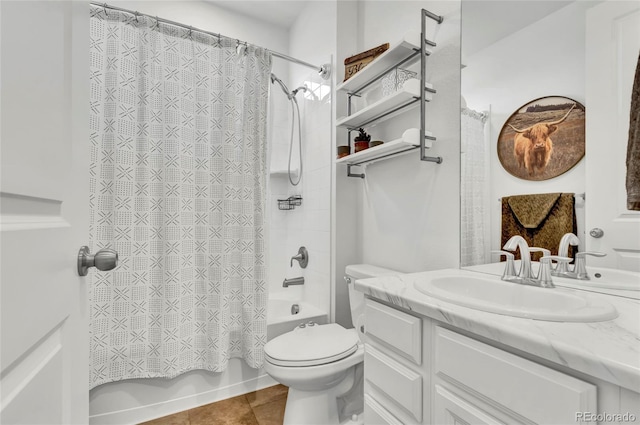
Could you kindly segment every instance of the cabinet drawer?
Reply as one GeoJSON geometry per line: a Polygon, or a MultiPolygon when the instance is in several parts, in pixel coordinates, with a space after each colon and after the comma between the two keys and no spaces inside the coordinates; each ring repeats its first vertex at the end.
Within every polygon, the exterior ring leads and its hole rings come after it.
{"type": "MultiPolygon", "coordinates": [[[[500,425],[506,423],[489,415],[481,410],[475,405],[455,395],[439,385],[436,385],[434,389],[433,411],[434,411],[435,424],[444,425],[459,425],[463,424],[486,425],[500,425]]],[[[511,425],[516,425],[515,421],[511,420],[507,422],[511,425]]]]}
{"type": "Polygon", "coordinates": [[[565,374],[440,327],[436,327],[435,370],[437,376],[495,405],[501,406],[536,423],[552,424],[557,423],[574,423],[576,419],[576,412],[596,412],[596,400],[597,390],[595,386],[565,374]]]}
{"type": "Polygon", "coordinates": [[[387,344],[389,348],[418,365],[422,364],[422,321],[418,318],[374,301],[367,299],[365,312],[366,322],[365,329],[366,333],[387,344]]]}
{"type": "Polygon", "coordinates": [[[372,397],[369,395],[365,394],[364,399],[364,420],[367,425],[405,425],[389,412],[372,397]]]}
{"type": "Polygon", "coordinates": [[[420,423],[422,419],[422,377],[370,345],[366,343],[365,348],[365,380],[386,395],[391,400],[411,414],[420,423]]]}

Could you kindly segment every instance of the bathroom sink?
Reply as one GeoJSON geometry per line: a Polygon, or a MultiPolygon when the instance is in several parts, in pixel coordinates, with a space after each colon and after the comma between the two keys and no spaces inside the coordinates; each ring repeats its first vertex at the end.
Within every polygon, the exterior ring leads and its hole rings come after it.
{"type": "Polygon", "coordinates": [[[463,275],[441,276],[413,283],[416,290],[426,295],[451,303],[478,310],[510,316],[547,321],[570,322],[593,322],[610,320],[617,317],[617,311],[611,304],[597,297],[562,288],[541,288],[503,281],[496,277],[483,277],[465,274],[463,275]]]}
{"type": "MultiPolygon", "coordinates": [[[[590,277],[590,280],[581,280],[555,276],[551,277],[556,285],[570,285],[576,289],[581,287],[590,288],[596,288],[622,290],[633,291],[640,291],[640,273],[609,268],[595,267],[587,265],[587,271],[590,277]]],[[[467,270],[483,273],[501,276],[504,271],[505,266],[504,262],[486,264],[466,267],[467,270]]],[[[538,272],[539,262],[532,262],[532,270],[534,274],[538,272]]],[[[515,266],[516,272],[520,267],[520,260],[515,260],[515,266]]]]}
{"type": "Polygon", "coordinates": [[[614,289],[636,291],[640,291],[640,273],[607,268],[603,268],[587,266],[587,271],[590,277],[590,280],[579,280],[557,277],[553,278],[559,283],[564,282],[571,283],[578,286],[593,287],[609,289],[614,289]]]}

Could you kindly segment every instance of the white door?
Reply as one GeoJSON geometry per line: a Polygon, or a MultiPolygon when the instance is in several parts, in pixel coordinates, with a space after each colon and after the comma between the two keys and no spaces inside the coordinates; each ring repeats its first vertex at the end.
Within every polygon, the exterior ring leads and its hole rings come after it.
{"type": "Polygon", "coordinates": [[[76,256],[81,245],[88,243],[88,56],[89,34],[88,3],[68,1],[2,1],[0,7],[1,64],[0,68],[1,96],[0,112],[1,128],[0,236],[1,240],[0,323],[0,424],[79,424],[88,422],[88,324],[86,294],[87,279],[76,274],[76,256]]]}
{"type": "Polygon", "coordinates": [[[626,170],[625,162],[628,137],[631,91],[640,47],[640,3],[636,1],[606,1],[587,11],[586,60],[586,151],[586,251],[603,251],[608,255],[603,258],[588,257],[587,264],[640,271],[640,212],[626,210],[625,174],[626,170]],[[603,229],[603,236],[598,238],[590,235],[591,229],[603,229]]]}

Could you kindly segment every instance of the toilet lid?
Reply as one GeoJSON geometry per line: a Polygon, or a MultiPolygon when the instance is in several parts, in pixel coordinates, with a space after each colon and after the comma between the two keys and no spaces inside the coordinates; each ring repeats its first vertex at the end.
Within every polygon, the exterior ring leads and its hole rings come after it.
{"type": "Polygon", "coordinates": [[[348,330],[339,325],[333,324],[307,326],[303,328],[297,327],[292,331],[279,336],[268,342],[264,348],[266,359],[273,364],[283,366],[308,366],[325,364],[339,360],[348,356],[356,351],[359,338],[354,330],[348,330]]]}

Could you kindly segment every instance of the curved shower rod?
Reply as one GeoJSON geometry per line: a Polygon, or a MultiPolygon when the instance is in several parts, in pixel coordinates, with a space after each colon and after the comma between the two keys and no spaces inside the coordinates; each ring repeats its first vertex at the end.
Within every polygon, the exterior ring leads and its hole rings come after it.
{"type": "MultiPolygon", "coordinates": [[[[102,7],[107,14],[107,9],[131,14],[137,17],[142,16],[147,17],[166,24],[175,26],[198,32],[217,37],[218,39],[223,38],[236,40],[239,46],[242,45],[246,46],[250,45],[260,47],[251,43],[230,37],[225,36],[219,33],[215,33],[190,26],[177,22],[127,9],[114,6],[104,3],[90,2],[91,5],[98,7],[102,7]]],[[[331,68],[330,64],[324,64],[320,66],[315,65],[287,55],[269,49],[265,49],[274,56],[301,65],[317,70],[319,75],[325,80],[329,79],[331,72],[331,68]]]]}

